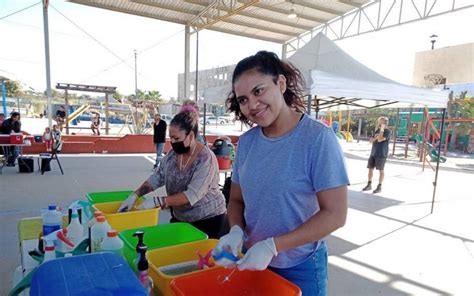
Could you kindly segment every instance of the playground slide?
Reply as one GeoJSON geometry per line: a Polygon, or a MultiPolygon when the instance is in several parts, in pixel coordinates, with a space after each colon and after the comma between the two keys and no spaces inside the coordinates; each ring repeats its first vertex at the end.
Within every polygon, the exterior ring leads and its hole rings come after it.
{"type": "Polygon", "coordinates": [[[353,142],[353,137],[351,133],[347,132],[343,132],[343,136],[344,135],[347,142],[353,142]]]}
{"type": "Polygon", "coordinates": [[[82,105],[82,106],[75,110],[73,113],[69,114],[68,119],[68,123],[70,123],[90,108],[90,105],[82,105]]]}

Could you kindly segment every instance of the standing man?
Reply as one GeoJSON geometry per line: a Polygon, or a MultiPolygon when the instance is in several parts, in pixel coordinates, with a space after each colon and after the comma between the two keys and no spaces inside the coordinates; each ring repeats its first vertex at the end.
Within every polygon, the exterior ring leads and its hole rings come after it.
{"type": "Polygon", "coordinates": [[[59,130],[62,132],[64,123],[65,123],[66,113],[65,108],[64,106],[60,106],[58,110],[57,110],[55,115],[56,121],[58,125],[59,130]]]}
{"type": "Polygon", "coordinates": [[[167,123],[163,120],[161,120],[161,116],[160,114],[156,114],[155,113],[153,126],[154,130],[154,134],[153,139],[156,149],[156,160],[153,169],[157,168],[162,158],[163,149],[165,144],[166,138],[167,123]]]}
{"type": "Polygon", "coordinates": [[[368,182],[366,186],[361,190],[366,191],[372,189],[371,183],[372,185],[373,169],[376,168],[379,172],[379,183],[373,193],[380,193],[382,190],[382,185],[384,178],[384,168],[387,157],[388,157],[389,143],[391,132],[387,127],[389,121],[387,117],[379,117],[377,121],[379,127],[376,129],[374,137],[370,138],[368,142],[372,143],[372,148],[367,167],[369,169],[368,176],[368,182]]]}

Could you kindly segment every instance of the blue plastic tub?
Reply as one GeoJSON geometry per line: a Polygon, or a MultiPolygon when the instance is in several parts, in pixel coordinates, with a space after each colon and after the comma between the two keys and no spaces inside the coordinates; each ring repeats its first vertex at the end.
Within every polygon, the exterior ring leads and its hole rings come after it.
{"type": "Polygon", "coordinates": [[[93,296],[120,295],[147,296],[146,292],[139,282],[137,277],[122,257],[112,253],[104,252],[56,259],[46,262],[40,266],[31,279],[30,295],[35,296],[62,296],[66,295],[73,296],[93,296]]]}

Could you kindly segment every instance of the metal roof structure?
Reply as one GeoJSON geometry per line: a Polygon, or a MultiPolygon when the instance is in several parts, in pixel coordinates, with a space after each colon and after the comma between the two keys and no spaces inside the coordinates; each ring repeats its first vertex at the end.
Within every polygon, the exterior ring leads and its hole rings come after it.
{"type": "Polygon", "coordinates": [[[314,28],[327,23],[354,10],[359,9],[373,0],[335,0],[329,1],[307,0],[69,0],[69,2],[135,15],[152,18],[184,25],[188,25],[196,31],[205,29],[268,41],[282,44],[314,28]]]}

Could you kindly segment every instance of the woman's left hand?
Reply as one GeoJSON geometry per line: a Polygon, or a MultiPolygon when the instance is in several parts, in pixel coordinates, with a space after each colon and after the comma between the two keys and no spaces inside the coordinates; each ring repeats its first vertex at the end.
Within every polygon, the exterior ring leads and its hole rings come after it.
{"type": "Polygon", "coordinates": [[[237,261],[237,266],[240,271],[245,270],[264,270],[267,268],[273,257],[278,255],[273,237],[268,239],[258,242],[249,249],[243,258],[237,261]]]}

